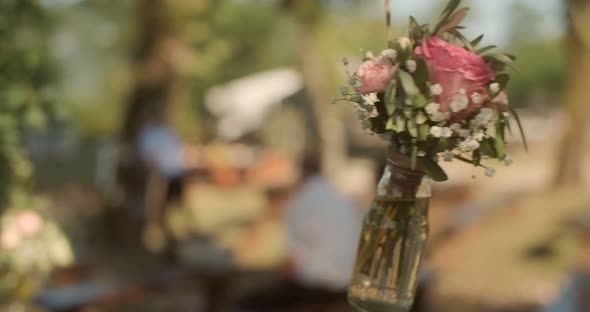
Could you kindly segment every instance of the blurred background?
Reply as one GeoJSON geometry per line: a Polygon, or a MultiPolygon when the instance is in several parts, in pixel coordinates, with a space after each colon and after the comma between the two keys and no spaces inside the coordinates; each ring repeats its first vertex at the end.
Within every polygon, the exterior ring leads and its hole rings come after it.
{"type": "MultiPolygon", "coordinates": [[[[354,257],[362,215],[369,207],[387,148],[382,140],[365,134],[350,105],[329,103],[346,81],[341,57],[358,62],[366,50],[381,51],[386,41],[382,0],[1,0],[0,13],[0,311],[347,311],[344,293],[354,257]]],[[[431,240],[415,311],[529,311],[542,312],[590,311],[590,144],[586,119],[590,112],[590,0],[506,0],[502,1],[464,1],[474,9],[465,24],[471,38],[485,32],[484,42],[519,56],[509,92],[511,103],[520,112],[529,141],[528,154],[516,133],[508,150],[514,165],[492,164],[498,172],[492,180],[466,164],[444,163],[451,181],[435,185],[431,205],[431,240]]],[[[444,2],[434,0],[393,0],[394,34],[404,33],[408,14],[423,22],[434,21],[444,2]]]]}

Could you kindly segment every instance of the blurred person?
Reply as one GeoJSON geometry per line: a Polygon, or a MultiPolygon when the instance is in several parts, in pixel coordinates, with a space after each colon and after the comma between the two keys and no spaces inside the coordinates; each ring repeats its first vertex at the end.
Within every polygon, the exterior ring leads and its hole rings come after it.
{"type": "Polygon", "coordinates": [[[313,311],[349,311],[346,299],[346,291],[352,276],[358,241],[362,223],[362,211],[352,200],[335,190],[321,174],[320,159],[314,154],[309,154],[303,161],[302,175],[298,186],[291,198],[287,200],[284,215],[286,226],[287,254],[288,259],[279,282],[266,289],[261,290],[237,301],[242,311],[309,311],[309,306],[322,307],[313,311]]]}

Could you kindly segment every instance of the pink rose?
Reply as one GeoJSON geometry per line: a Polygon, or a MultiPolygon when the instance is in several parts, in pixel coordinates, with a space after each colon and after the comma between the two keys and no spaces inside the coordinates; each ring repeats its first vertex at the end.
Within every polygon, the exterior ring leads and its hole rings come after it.
{"type": "Polygon", "coordinates": [[[21,232],[26,236],[32,236],[38,233],[41,229],[43,225],[43,222],[39,215],[34,212],[30,211],[20,212],[16,217],[16,222],[21,232]]]}
{"type": "Polygon", "coordinates": [[[433,37],[429,40],[421,43],[423,44],[415,49],[416,55],[424,59],[429,69],[430,81],[434,84],[440,84],[442,91],[437,100],[442,112],[451,112],[451,121],[461,121],[483,107],[484,103],[489,100],[487,96],[487,86],[495,77],[495,73],[489,64],[480,56],[461,47],[447,42],[437,37],[433,37]]]}
{"type": "Polygon", "coordinates": [[[378,56],[380,57],[373,58],[362,63],[356,74],[362,84],[362,85],[354,89],[360,94],[365,94],[377,92],[385,92],[394,76],[398,66],[394,66],[390,58],[385,56],[378,56]]]}

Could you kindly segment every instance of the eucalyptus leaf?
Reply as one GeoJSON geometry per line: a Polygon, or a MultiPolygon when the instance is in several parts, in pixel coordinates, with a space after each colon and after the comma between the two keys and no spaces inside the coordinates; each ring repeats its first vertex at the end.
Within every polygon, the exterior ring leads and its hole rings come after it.
{"type": "Polygon", "coordinates": [[[397,131],[397,130],[394,118],[389,118],[387,121],[386,126],[386,130],[393,131],[397,131]]]}
{"type": "Polygon", "coordinates": [[[418,156],[418,147],[415,142],[412,147],[411,158],[411,169],[414,170],[416,169],[417,160],[418,156]]]}
{"type": "Polygon", "coordinates": [[[421,111],[420,111],[415,115],[416,123],[419,125],[421,125],[428,121],[428,117],[425,112],[421,111]]]}
{"type": "Polygon", "coordinates": [[[420,124],[418,127],[418,140],[423,142],[428,140],[428,138],[430,130],[430,126],[427,124],[420,124]]]}
{"type": "Polygon", "coordinates": [[[407,96],[414,96],[418,94],[418,89],[412,76],[407,72],[403,70],[399,70],[398,73],[402,86],[407,96]]]}
{"type": "Polygon", "coordinates": [[[416,138],[418,135],[418,126],[415,119],[413,118],[407,120],[407,130],[410,134],[412,137],[416,138]]]}
{"type": "Polygon", "coordinates": [[[389,116],[393,115],[395,113],[396,109],[396,101],[397,83],[393,79],[386,91],[385,98],[385,104],[388,115],[389,116]]]}
{"type": "Polygon", "coordinates": [[[407,127],[406,126],[406,119],[401,115],[396,115],[395,118],[396,131],[399,133],[399,132],[403,132],[406,131],[407,127]]]}

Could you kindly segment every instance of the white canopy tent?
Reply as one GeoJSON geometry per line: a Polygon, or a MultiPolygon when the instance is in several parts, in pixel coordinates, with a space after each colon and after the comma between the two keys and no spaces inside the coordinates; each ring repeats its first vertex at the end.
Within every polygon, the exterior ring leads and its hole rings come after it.
{"type": "Polygon", "coordinates": [[[298,71],[288,68],[280,68],[259,73],[232,81],[226,84],[213,87],[206,93],[206,106],[209,112],[219,119],[217,130],[219,137],[229,140],[235,140],[250,132],[259,128],[268,114],[274,107],[279,105],[288,97],[294,94],[303,88],[303,77],[298,71]]]}

